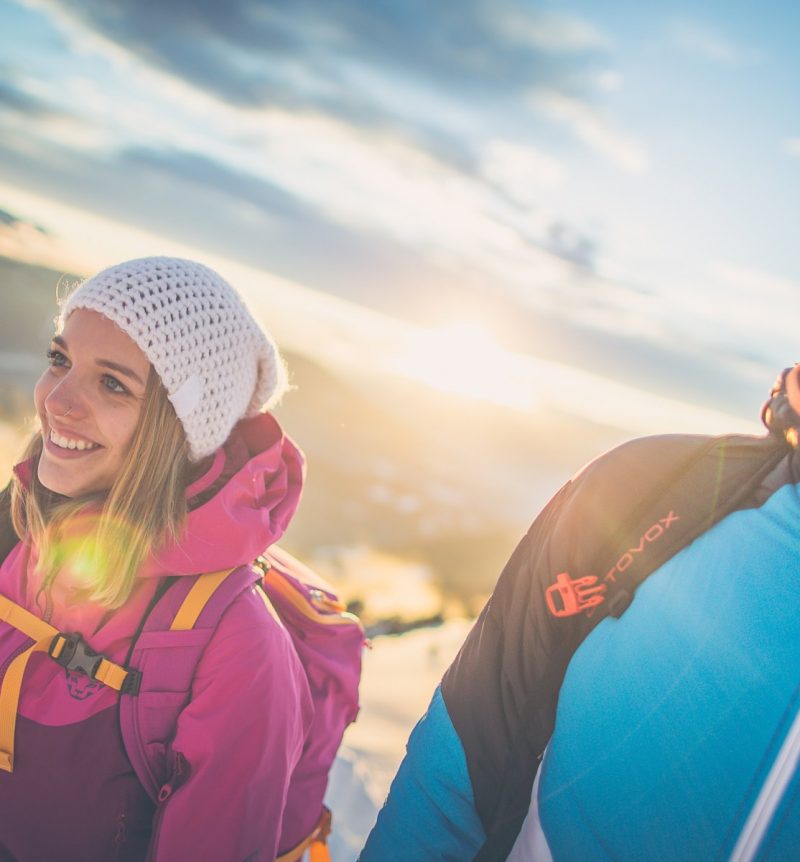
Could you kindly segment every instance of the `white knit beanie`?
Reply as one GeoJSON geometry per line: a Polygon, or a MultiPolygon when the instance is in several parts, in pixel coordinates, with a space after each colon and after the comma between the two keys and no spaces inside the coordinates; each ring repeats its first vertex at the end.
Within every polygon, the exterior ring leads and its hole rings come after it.
{"type": "Polygon", "coordinates": [[[239,420],[253,415],[277,401],[287,386],[284,365],[272,338],[258,325],[235,290],[212,269],[190,260],[164,257],[149,257],[126,262],[109,268],[88,279],[66,298],[60,317],[60,327],[75,309],[84,308],[98,312],[112,321],[138,345],[158,373],[185,432],[191,461],[197,461],[219,449],[239,420]]]}

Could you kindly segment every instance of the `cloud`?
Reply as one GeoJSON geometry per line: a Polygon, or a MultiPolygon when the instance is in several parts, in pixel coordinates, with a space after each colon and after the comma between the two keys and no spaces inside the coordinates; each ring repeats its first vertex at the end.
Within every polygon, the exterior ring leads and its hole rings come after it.
{"type": "Polygon", "coordinates": [[[251,206],[285,220],[307,223],[316,216],[312,209],[283,188],[247,173],[237,171],[221,162],[199,153],[170,149],[149,149],[136,146],[119,153],[120,169],[140,173],[160,175],[171,182],[175,181],[222,194],[229,198],[251,206]]]}
{"type": "Polygon", "coordinates": [[[709,267],[709,286],[704,292],[699,304],[711,306],[709,312],[716,310],[718,319],[728,338],[751,344],[751,350],[774,355],[782,355],[786,362],[795,360],[800,343],[799,328],[800,316],[795,311],[800,290],[800,281],[776,273],[723,261],[713,261],[709,267]]]}
{"type": "MultiPolygon", "coordinates": [[[[12,149],[0,143],[0,174],[15,185],[97,214],[124,233],[123,225],[201,250],[206,254],[222,255],[328,292],[411,318],[427,310],[441,314],[457,300],[466,306],[480,289],[481,278],[468,272],[459,277],[444,268],[435,248],[413,254],[404,239],[379,230],[368,232],[333,213],[324,212],[291,190],[209,157],[174,149],[132,148],[109,155],[72,150],[65,144],[57,141],[12,149]]],[[[380,212],[381,200],[376,197],[369,212],[380,212]]],[[[343,189],[348,177],[341,178],[343,189]]]]}
{"type": "Polygon", "coordinates": [[[63,112],[19,86],[6,79],[0,81],[0,112],[9,112],[29,118],[39,119],[62,116],[63,112]]]}
{"type": "Polygon", "coordinates": [[[794,311],[800,291],[800,282],[780,274],[723,260],[711,260],[700,279],[671,287],[668,301],[663,310],[664,320],[673,320],[675,331],[681,331],[684,336],[706,344],[709,354],[717,356],[723,351],[731,355],[735,365],[745,377],[754,373],[763,375],[766,367],[774,373],[797,358],[798,336],[800,317],[794,311]]]}
{"type": "Polygon", "coordinates": [[[486,146],[483,167],[483,172],[487,179],[499,187],[510,197],[525,203],[531,200],[531,192],[544,188],[556,188],[562,184],[564,176],[564,168],[558,160],[532,146],[501,139],[491,139],[486,146]]]}
{"type": "Polygon", "coordinates": [[[495,30],[511,42],[550,52],[581,52],[594,49],[608,50],[612,45],[611,39],[584,19],[564,14],[544,13],[508,5],[505,9],[500,5],[493,17],[495,30]]]}
{"type": "Polygon", "coordinates": [[[526,98],[532,85],[548,87],[550,109],[583,140],[629,171],[643,170],[647,160],[640,146],[612,128],[575,94],[583,85],[590,91],[618,84],[608,72],[609,39],[580,17],[539,13],[520,0],[465,0],[456,6],[413,1],[378,8],[351,0],[298,0],[290,5],[234,0],[224,6],[180,0],[156,5],[124,0],[109,5],[98,0],[28,0],[42,5],[68,31],[73,49],[104,52],[112,68],[101,89],[66,79],[68,97],[87,128],[75,141],[112,163],[124,149],[127,161],[195,184],[201,174],[211,189],[236,187],[240,210],[288,219],[291,209],[302,205],[302,218],[324,223],[418,250],[449,264],[463,255],[494,276],[534,262],[540,271],[560,270],[559,260],[588,263],[586,243],[554,241],[549,218],[540,213],[535,231],[529,217],[538,191],[556,188],[565,171],[555,157],[516,138],[531,137],[541,119],[526,98]]]}
{"type": "Polygon", "coordinates": [[[597,73],[594,78],[595,84],[600,91],[607,92],[612,92],[620,89],[623,85],[623,76],[618,72],[612,69],[608,69],[597,73]]]}
{"type": "Polygon", "coordinates": [[[719,348],[708,354],[701,346],[707,333],[668,339],[641,327],[649,312],[625,286],[603,284],[580,259],[582,237],[566,228],[552,227],[545,239],[523,236],[511,225],[489,224],[485,233],[469,235],[460,247],[423,247],[412,255],[401,240],[379,234],[367,235],[314,209],[299,195],[207,157],[174,149],[131,149],[118,152],[113,160],[55,147],[50,153],[0,152],[0,162],[18,182],[51,197],[73,201],[129,235],[137,227],[193,248],[202,256],[222,255],[406,319],[430,323],[450,321],[455,309],[517,339],[516,347],[633,382],[653,391],[671,391],[701,403],[732,409],[759,397],[763,379],[746,392],[729,355],[719,348]]]}
{"type": "Polygon", "coordinates": [[[48,232],[45,227],[35,222],[17,216],[3,209],[0,209],[0,230],[17,229],[31,229],[40,234],[47,236],[48,232]]]}
{"type": "Polygon", "coordinates": [[[627,134],[614,128],[597,108],[580,99],[564,95],[555,91],[541,88],[534,91],[530,98],[531,103],[544,115],[566,126],[576,137],[593,150],[602,155],[620,168],[632,174],[641,174],[647,172],[650,167],[649,156],[643,144],[627,134]]]}
{"type": "Polygon", "coordinates": [[[54,237],[50,231],[38,222],[17,215],[5,209],[0,209],[0,256],[40,263],[47,260],[55,245],[54,237]]]}
{"type": "Polygon", "coordinates": [[[669,27],[669,35],[673,43],[686,52],[702,59],[719,64],[734,66],[752,63],[760,59],[758,52],[749,47],[740,46],[717,29],[706,24],[695,21],[675,21],[669,27]]]}
{"type": "MultiPolygon", "coordinates": [[[[80,22],[88,32],[121,50],[232,103],[248,107],[279,106],[290,110],[321,109],[363,126],[390,124],[399,106],[385,104],[359,86],[365,69],[376,78],[421,82],[426,89],[465,95],[479,105],[516,99],[534,84],[573,88],[577,66],[591,67],[609,41],[588,23],[574,16],[538,13],[519,0],[463,0],[457,4],[428,3],[423,0],[378,5],[349,0],[296,0],[291,4],[264,3],[259,0],[233,0],[223,3],[176,0],[160,4],[123,0],[111,4],[98,0],[67,0],[56,5],[50,0],[43,0],[56,18],[80,22]]],[[[405,113],[414,114],[414,104],[405,105],[405,113]]]]}
{"type": "Polygon", "coordinates": [[[800,137],[796,137],[782,140],[782,148],[784,152],[791,156],[800,157],[800,137]]]}
{"type": "Polygon", "coordinates": [[[296,0],[291,4],[236,0],[225,4],[179,0],[163,3],[27,0],[41,4],[67,30],[73,61],[57,85],[85,128],[78,136],[40,133],[37,126],[0,152],[0,170],[10,179],[98,213],[399,314],[440,315],[469,305],[485,310],[493,293],[499,315],[554,313],[573,314],[578,324],[601,330],[611,318],[617,326],[629,294],[595,277],[597,241],[540,205],[568,178],[565,164],[535,142],[554,120],[607,160],[632,174],[648,170],[645,146],[616,127],[587,101],[619,86],[621,78],[608,67],[612,41],[582,18],[536,12],[524,0],[466,0],[460,3],[363,4],[352,0],[296,0]]]}

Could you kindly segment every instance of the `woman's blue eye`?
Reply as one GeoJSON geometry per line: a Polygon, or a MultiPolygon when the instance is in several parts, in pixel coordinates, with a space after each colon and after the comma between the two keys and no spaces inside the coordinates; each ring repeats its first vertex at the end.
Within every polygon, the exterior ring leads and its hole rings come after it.
{"type": "Polygon", "coordinates": [[[127,393],[127,388],[114,377],[110,375],[103,375],[103,383],[109,391],[122,394],[127,393]]]}
{"type": "Polygon", "coordinates": [[[62,366],[67,364],[67,358],[60,350],[49,349],[46,355],[51,366],[62,366]]]}
{"type": "MultiPolygon", "coordinates": [[[[112,393],[121,394],[128,394],[128,389],[115,377],[111,375],[105,374],[101,378],[101,382],[102,386],[112,393]]],[[[65,367],[69,365],[69,360],[61,351],[54,349],[47,350],[47,359],[52,367],[65,367]]]]}

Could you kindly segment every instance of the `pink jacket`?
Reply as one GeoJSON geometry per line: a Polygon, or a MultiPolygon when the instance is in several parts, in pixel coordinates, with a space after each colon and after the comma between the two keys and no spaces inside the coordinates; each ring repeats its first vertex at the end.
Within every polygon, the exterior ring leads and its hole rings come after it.
{"type": "MultiPolygon", "coordinates": [[[[290,834],[296,817],[287,808],[292,772],[301,755],[313,714],[307,679],[287,634],[252,589],[238,595],[221,619],[196,668],[190,700],[179,715],[175,735],[165,753],[171,772],[154,813],[148,858],[158,862],[272,860],[303,836],[290,834]]],[[[71,583],[59,576],[52,591],[52,624],[64,631],[80,631],[92,648],[123,664],[144,611],[163,578],[231,568],[248,563],[283,534],[298,504],[303,478],[303,456],[270,415],[263,415],[240,423],[205,475],[187,490],[191,499],[211,487],[224,471],[233,475],[211,499],[191,512],[181,541],[163,546],[146,562],[137,585],[126,606],[110,614],[96,604],[70,602],[71,583]]],[[[84,677],[71,678],[45,654],[36,654],[29,663],[19,707],[20,721],[53,728],[89,721],[117,702],[118,694],[84,677]]],[[[19,543],[0,568],[0,592],[41,616],[44,606],[35,569],[36,550],[19,543]]],[[[87,824],[69,823],[63,840],[89,825],[92,813],[87,810],[87,824]]],[[[15,759],[35,758],[37,753],[19,748],[15,759]]],[[[4,639],[0,631],[0,676],[4,671],[4,639]]],[[[32,815],[30,828],[35,830],[39,815],[32,815]]],[[[0,847],[5,826],[0,818],[0,847]]],[[[158,710],[158,695],[151,701],[158,710]]]]}

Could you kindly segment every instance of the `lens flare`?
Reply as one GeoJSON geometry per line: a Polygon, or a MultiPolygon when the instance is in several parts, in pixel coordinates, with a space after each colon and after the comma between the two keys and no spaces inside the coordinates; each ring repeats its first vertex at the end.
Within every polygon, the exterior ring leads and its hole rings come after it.
{"type": "Polygon", "coordinates": [[[76,600],[80,600],[94,593],[113,580],[114,573],[111,569],[111,551],[129,546],[139,538],[140,532],[136,526],[121,519],[107,518],[101,519],[95,514],[83,514],[69,519],[60,527],[52,542],[52,552],[58,574],[59,587],[69,594],[76,600]]]}

